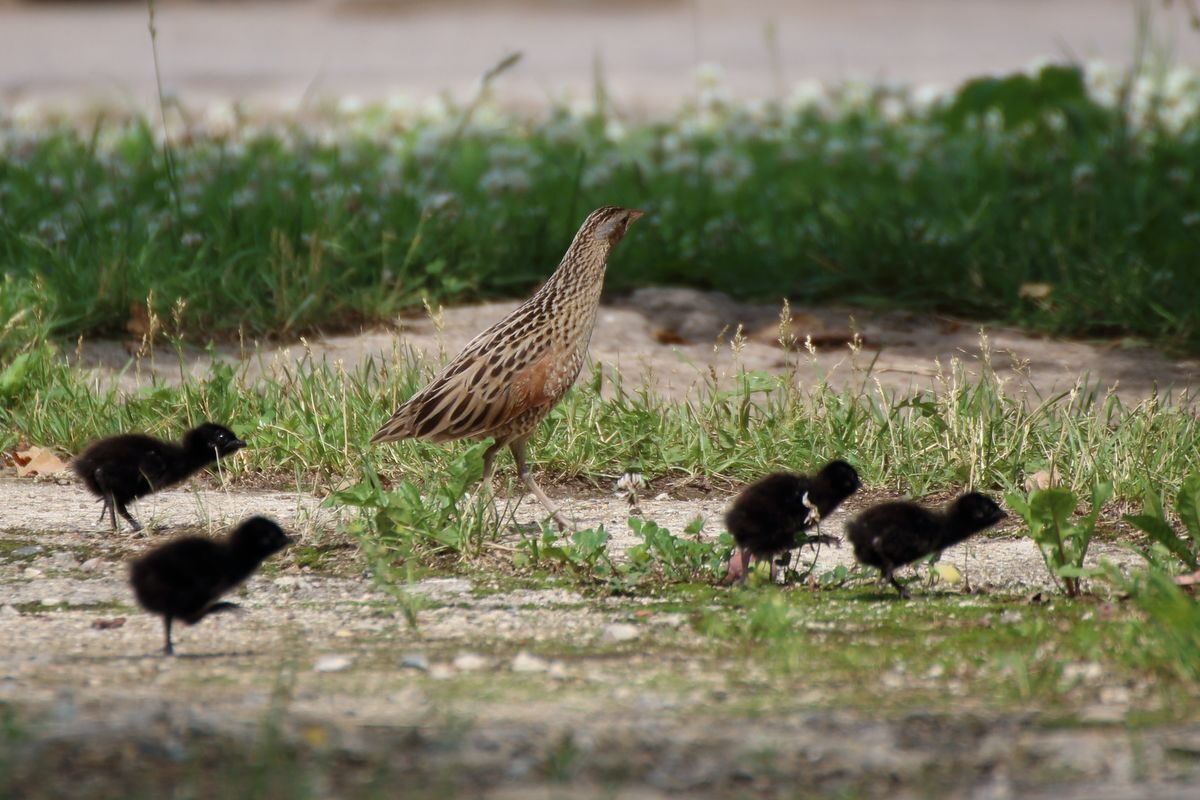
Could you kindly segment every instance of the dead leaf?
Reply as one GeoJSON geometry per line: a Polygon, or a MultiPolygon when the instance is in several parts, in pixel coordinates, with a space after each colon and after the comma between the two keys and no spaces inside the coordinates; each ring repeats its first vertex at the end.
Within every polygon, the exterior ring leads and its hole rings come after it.
{"type": "Polygon", "coordinates": [[[654,338],[658,343],[666,345],[684,345],[689,344],[689,340],[684,337],[674,330],[663,328],[659,328],[654,331],[654,338]]]}
{"type": "Polygon", "coordinates": [[[1187,587],[1200,584],[1200,570],[1186,575],[1175,576],[1173,580],[1176,586],[1187,587]]]}
{"type": "Polygon", "coordinates": [[[816,338],[827,335],[824,321],[810,314],[799,312],[793,314],[785,323],[775,322],[752,331],[747,337],[750,341],[791,350],[803,348],[806,338],[811,337],[816,338]]]}
{"type": "Polygon", "coordinates": [[[13,459],[16,464],[18,477],[26,477],[36,475],[44,476],[62,473],[68,470],[68,466],[51,451],[37,446],[33,446],[26,450],[20,451],[13,455],[13,459]]]}
{"type": "Polygon", "coordinates": [[[130,308],[130,316],[126,323],[125,328],[128,332],[137,337],[145,337],[151,330],[151,321],[146,308],[141,302],[134,302],[130,308]]]}
{"type": "Polygon", "coordinates": [[[1046,283],[1024,283],[1019,287],[1018,294],[1019,298],[1027,300],[1039,301],[1047,299],[1053,291],[1053,285],[1046,283]]]}
{"type": "Polygon", "coordinates": [[[1052,468],[1049,470],[1039,470],[1027,478],[1024,483],[1026,491],[1045,490],[1050,488],[1059,484],[1059,477],[1056,470],[1052,468]]]}
{"type": "Polygon", "coordinates": [[[98,630],[107,630],[116,629],[122,627],[126,621],[126,617],[119,617],[110,619],[98,619],[93,621],[91,627],[98,630]]]}
{"type": "Polygon", "coordinates": [[[933,565],[933,569],[940,581],[950,585],[955,585],[962,582],[963,578],[960,572],[957,568],[949,564],[937,563],[933,565]]]}

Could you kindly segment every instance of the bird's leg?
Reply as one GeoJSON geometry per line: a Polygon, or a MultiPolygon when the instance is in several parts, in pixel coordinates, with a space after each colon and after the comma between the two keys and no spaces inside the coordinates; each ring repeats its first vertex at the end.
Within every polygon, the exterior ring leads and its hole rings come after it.
{"type": "Polygon", "coordinates": [[[768,556],[769,568],[769,579],[771,584],[775,586],[777,579],[777,564],[774,556],[768,556]]]}
{"type": "Polygon", "coordinates": [[[752,554],[748,548],[743,548],[740,550],[741,558],[741,564],[740,585],[744,586],[746,584],[752,561],[752,554]]]}
{"type": "Polygon", "coordinates": [[[537,483],[527,465],[524,456],[524,450],[527,438],[520,438],[509,443],[509,447],[514,457],[518,473],[528,488],[551,515],[561,531],[573,529],[574,525],[549,499],[537,483]]]}
{"type": "MultiPolygon", "coordinates": [[[[117,512],[130,523],[135,532],[142,530],[142,526],[130,513],[124,503],[116,502],[117,512]]],[[[114,531],[116,528],[115,517],[113,520],[114,531]]]]}
{"type": "Polygon", "coordinates": [[[498,438],[493,444],[486,449],[483,455],[483,469],[481,479],[481,484],[490,492],[491,488],[491,484],[494,468],[494,459],[499,450],[504,446],[505,442],[498,438]]]}
{"type": "Polygon", "coordinates": [[[115,531],[117,527],[114,512],[113,512],[111,495],[105,495],[102,499],[102,508],[101,513],[96,524],[102,523],[106,515],[111,518],[111,525],[115,531]]]}
{"type": "Polygon", "coordinates": [[[888,565],[884,571],[884,576],[898,591],[902,599],[908,600],[911,596],[907,589],[895,578],[892,565],[888,565]]]}
{"type": "Polygon", "coordinates": [[[174,653],[171,636],[172,618],[169,614],[164,617],[165,641],[165,645],[163,651],[164,655],[173,656],[174,653]]]}

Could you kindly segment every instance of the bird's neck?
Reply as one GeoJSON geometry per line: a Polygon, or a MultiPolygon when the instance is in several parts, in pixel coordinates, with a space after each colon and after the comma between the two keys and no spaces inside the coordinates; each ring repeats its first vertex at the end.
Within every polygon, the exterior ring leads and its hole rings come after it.
{"type": "Polygon", "coordinates": [[[972,524],[966,516],[958,516],[952,511],[945,515],[939,534],[939,546],[943,549],[958,543],[968,538],[977,532],[978,528],[972,524]]]}
{"type": "Polygon", "coordinates": [[[578,239],[571,244],[560,263],[543,288],[545,290],[553,286],[557,292],[585,293],[593,289],[597,297],[602,286],[607,264],[607,258],[611,247],[605,242],[591,241],[582,241],[578,239]]]}

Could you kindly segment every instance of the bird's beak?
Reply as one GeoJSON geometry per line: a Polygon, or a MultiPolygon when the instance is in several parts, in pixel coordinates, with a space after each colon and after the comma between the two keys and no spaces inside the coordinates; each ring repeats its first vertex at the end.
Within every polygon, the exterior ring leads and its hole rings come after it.
{"type": "Polygon", "coordinates": [[[631,224],[643,216],[644,216],[645,212],[638,210],[634,209],[630,209],[627,221],[627,225],[631,224]]]}

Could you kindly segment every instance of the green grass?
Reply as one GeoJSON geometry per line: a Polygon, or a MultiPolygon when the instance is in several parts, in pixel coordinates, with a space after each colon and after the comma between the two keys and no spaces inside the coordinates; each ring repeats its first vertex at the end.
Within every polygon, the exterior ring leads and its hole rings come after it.
{"type": "MultiPolygon", "coordinates": [[[[707,386],[693,402],[678,405],[619,383],[608,387],[598,370],[585,378],[549,416],[533,441],[534,464],[547,481],[588,481],[607,491],[627,471],[683,482],[700,475],[744,482],[776,467],[805,468],[837,456],[854,462],[869,487],[884,487],[918,495],[960,486],[1008,492],[1021,486],[1028,475],[1053,465],[1064,486],[1082,493],[1101,481],[1112,482],[1117,500],[1142,501],[1147,492],[1175,494],[1188,474],[1200,468],[1200,422],[1193,406],[1157,396],[1135,405],[1082,388],[1036,403],[1015,385],[1004,387],[986,365],[981,379],[969,379],[956,363],[927,392],[896,394],[875,385],[865,370],[859,390],[834,390],[801,361],[794,376],[744,372],[735,390],[707,386]]],[[[173,385],[155,383],[127,396],[110,383],[100,384],[70,366],[67,359],[45,348],[29,353],[8,396],[0,396],[0,452],[31,443],[73,454],[95,437],[132,429],[177,438],[186,427],[210,418],[231,425],[251,445],[223,468],[228,479],[325,490],[346,477],[377,475],[438,486],[469,444],[437,445],[414,441],[378,446],[365,444],[384,416],[427,379],[431,367],[398,352],[385,362],[369,360],[351,369],[302,357],[298,363],[264,363],[262,378],[247,378],[249,359],[238,366],[218,362],[205,377],[173,385]]],[[[507,460],[500,461],[501,476],[511,474],[507,460]]]]}
{"type": "Polygon", "coordinates": [[[283,334],[389,320],[427,297],[442,301],[525,294],[549,274],[587,210],[602,204],[625,203],[649,212],[613,256],[607,285],[615,291],[650,284],[693,284],[751,297],[935,309],[1073,335],[1127,335],[1194,352],[1200,345],[1200,291],[1193,257],[1200,244],[1200,141],[1195,110],[1200,85],[1188,78],[1157,83],[1145,73],[1122,83],[1066,68],[1046,68],[1032,78],[981,79],[932,104],[891,88],[846,86],[820,96],[752,107],[731,103],[712,85],[702,87],[702,101],[658,120],[626,120],[605,106],[581,115],[559,107],[529,118],[507,116],[484,106],[420,115],[375,108],[310,124],[239,122],[227,131],[173,125],[173,176],[168,173],[155,129],[146,120],[104,120],[83,131],[66,125],[28,130],[0,117],[0,359],[43,331],[66,337],[122,334],[134,303],[148,303],[166,328],[204,337],[237,332],[283,334]]]}

